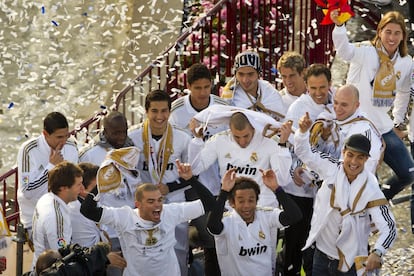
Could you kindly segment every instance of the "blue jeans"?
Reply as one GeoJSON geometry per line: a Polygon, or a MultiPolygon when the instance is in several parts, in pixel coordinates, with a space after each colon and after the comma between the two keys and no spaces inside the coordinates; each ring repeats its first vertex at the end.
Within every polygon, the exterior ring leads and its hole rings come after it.
{"type": "MultiPolygon", "coordinates": [[[[389,185],[389,189],[383,189],[383,193],[387,199],[391,199],[408,185],[412,185],[413,190],[414,176],[414,161],[405,145],[401,139],[392,130],[382,135],[382,136],[386,144],[384,155],[384,160],[387,165],[394,171],[394,175],[386,180],[385,184],[389,185]]],[[[414,223],[414,199],[412,196],[411,201],[411,222],[414,223]]]]}
{"type": "Polygon", "coordinates": [[[402,140],[396,135],[394,131],[391,131],[382,135],[383,139],[385,140],[386,146],[384,154],[384,160],[387,165],[393,170],[395,174],[393,176],[386,180],[385,184],[389,185],[389,189],[384,189],[383,192],[387,199],[391,199],[408,185],[413,184],[414,180],[414,163],[412,158],[408,150],[402,140]]]}
{"type": "Polygon", "coordinates": [[[313,260],[312,275],[323,276],[356,276],[357,274],[356,273],[355,266],[354,264],[348,272],[342,272],[338,270],[338,268],[339,260],[334,259],[329,257],[324,253],[315,247],[315,250],[313,260]]]}

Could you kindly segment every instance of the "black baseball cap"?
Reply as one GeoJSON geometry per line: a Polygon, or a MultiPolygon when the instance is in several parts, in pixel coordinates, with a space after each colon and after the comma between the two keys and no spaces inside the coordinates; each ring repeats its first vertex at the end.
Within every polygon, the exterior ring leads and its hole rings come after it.
{"type": "Polygon", "coordinates": [[[349,137],[345,140],[344,149],[347,149],[362,153],[368,156],[370,156],[369,151],[370,153],[371,145],[370,140],[365,136],[361,134],[354,134],[349,137]]]}

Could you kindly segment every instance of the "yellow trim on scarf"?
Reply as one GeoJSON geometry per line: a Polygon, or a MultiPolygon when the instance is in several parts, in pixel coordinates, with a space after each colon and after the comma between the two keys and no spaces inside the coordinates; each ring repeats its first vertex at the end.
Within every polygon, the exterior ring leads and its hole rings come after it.
{"type": "MultiPolygon", "coordinates": [[[[159,183],[153,183],[156,184],[162,183],[161,182],[167,167],[168,163],[170,157],[173,152],[173,146],[172,142],[173,138],[172,129],[171,125],[168,122],[166,132],[164,132],[161,142],[161,146],[157,154],[156,166],[156,170],[159,183]],[[160,169],[159,163],[162,162],[160,169]]],[[[149,121],[150,120],[146,119],[143,124],[143,129],[142,136],[143,144],[144,156],[149,168],[150,167],[151,149],[151,145],[150,140],[153,137],[149,137],[149,121]]]]}
{"type": "Polygon", "coordinates": [[[373,106],[391,106],[393,102],[395,96],[394,92],[396,89],[396,85],[397,75],[395,74],[394,65],[389,56],[382,51],[380,44],[376,44],[376,48],[379,58],[380,65],[374,79],[373,86],[373,106]]]}

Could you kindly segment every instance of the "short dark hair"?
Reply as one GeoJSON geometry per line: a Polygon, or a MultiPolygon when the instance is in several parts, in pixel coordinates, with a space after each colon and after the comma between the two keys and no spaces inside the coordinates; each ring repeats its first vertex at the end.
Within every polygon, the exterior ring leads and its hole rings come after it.
{"type": "Polygon", "coordinates": [[[190,85],[191,84],[200,79],[207,79],[211,81],[212,78],[210,70],[207,67],[207,66],[201,63],[196,63],[194,64],[188,68],[187,73],[187,81],[190,85]]]}
{"type": "Polygon", "coordinates": [[[82,169],[83,173],[83,178],[82,183],[85,188],[89,188],[88,187],[95,178],[96,180],[98,169],[99,171],[99,166],[96,165],[92,163],[84,162],[82,162],[77,165],[82,169]]]}
{"type": "Polygon", "coordinates": [[[83,173],[82,169],[77,165],[67,161],[63,161],[55,166],[54,168],[49,171],[48,180],[48,190],[53,193],[57,195],[59,192],[61,187],[71,187],[74,185],[76,177],[82,177],[83,173]]]}
{"type": "Polygon", "coordinates": [[[52,134],[53,133],[58,129],[62,129],[67,128],[69,127],[68,122],[66,118],[62,113],[58,112],[52,112],[48,114],[47,115],[43,121],[43,128],[48,134],[52,134]]]}
{"type": "Polygon", "coordinates": [[[306,71],[305,77],[304,78],[307,83],[308,78],[312,76],[316,76],[325,75],[329,83],[330,82],[332,78],[330,69],[325,65],[323,64],[316,63],[311,65],[310,65],[306,71]]]}
{"type": "Polygon", "coordinates": [[[145,99],[145,110],[148,111],[150,106],[151,102],[156,101],[165,101],[168,103],[168,107],[170,111],[171,109],[171,98],[165,91],[161,90],[154,90],[147,94],[147,95],[145,99]]]}
{"type": "Polygon", "coordinates": [[[159,190],[158,186],[151,183],[144,183],[140,185],[139,185],[136,190],[135,193],[135,200],[141,202],[141,201],[143,197],[143,193],[146,192],[156,191],[159,190]]]}
{"type": "Polygon", "coordinates": [[[116,123],[125,123],[126,126],[127,124],[127,120],[124,114],[118,111],[113,111],[108,114],[108,115],[104,117],[103,122],[104,130],[106,127],[107,129],[109,125],[115,122],[116,123]]]}
{"type": "Polygon", "coordinates": [[[234,202],[236,191],[238,190],[253,189],[256,195],[256,200],[260,199],[259,198],[260,191],[260,187],[255,180],[252,179],[247,177],[237,177],[235,181],[235,184],[228,195],[228,199],[230,202],[234,202]]]}
{"type": "Polygon", "coordinates": [[[253,127],[252,125],[246,116],[246,115],[241,112],[234,112],[230,118],[230,127],[232,127],[236,129],[237,130],[243,130],[248,126],[253,127]]]}

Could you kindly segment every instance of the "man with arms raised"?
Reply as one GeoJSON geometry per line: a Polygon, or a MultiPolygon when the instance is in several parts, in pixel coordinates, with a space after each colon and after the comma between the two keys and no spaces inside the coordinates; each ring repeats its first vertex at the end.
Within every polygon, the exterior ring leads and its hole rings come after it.
{"type": "Polygon", "coordinates": [[[135,196],[136,210],[126,206],[118,208],[98,207],[93,198],[93,194],[88,195],[82,204],[81,211],[87,217],[95,221],[109,225],[115,228],[120,238],[123,255],[128,263],[123,276],[166,275],[182,275],[179,264],[178,257],[175,252],[174,247],[177,242],[175,235],[176,226],[201,215],[215,204],[213,196],[206,188],[193,177],[190,164],[182,164],[177,160],[176,165],[180,178],[180,182],[184,185],[190,185],[195,189],[201,200],[177,203],[163,204],[165,199],[157,185],[150,183],[144,183],[138,187],[135,196]]]}
{"type": "Polygon", "coordinates": [[[228,276],[232,275],[236,276],[241,275],[275,275],[272,271],[272,251],[275,251],[272,235],[273,229],[289,225],[297,221],[301,218],[301,212],[297,205],[287,196],[279,185],[275,172],[271,169],[267,170],[260,170],[263,182],[274,194],[283,207],[283,211],[278,208],[264,208],[256,207],[260,192],[259,186],[253,179],[245,177],[236,177],[235,168],[232,168],[225,173],[222,182],[222,188],[216,206],[209,215],[208,224],[208,229],[215,235],[217,253],[222,274],[228,276]],[[223,214],[226,199],[234,209],[223,214]]]}

